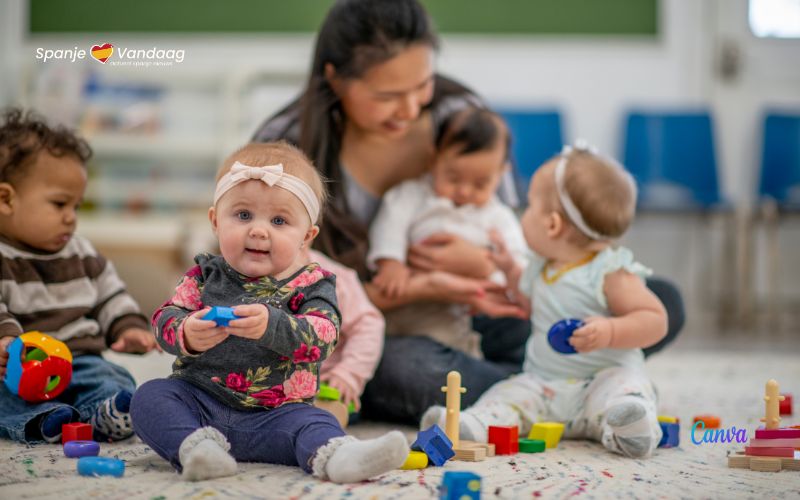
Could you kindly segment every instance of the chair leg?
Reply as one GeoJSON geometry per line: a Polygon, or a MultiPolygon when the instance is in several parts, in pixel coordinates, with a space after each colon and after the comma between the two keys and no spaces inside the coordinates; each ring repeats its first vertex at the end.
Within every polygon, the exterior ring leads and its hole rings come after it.
{"type": "Polygon", "coordinates": [[[721,262],[716,271],[720,274],[720,287],[718,301],[718,323],[721,329],[726,329],[736,324],[735,297],[735,292],[737,281],[735,270],[737,251],[737,235],[736,231],[737,223],[736,212],[721,213],[723,231],[722,238],[721,262]]]}
{"type": "Polygon", "coordinates": [[[779,279],[780,265],[779,261],[780,255],[778,232],[779,226],[779,217],[777,206],[773,203],[767,203],[762,208],[766,228],[768,253],[767,272],[768,289],[767,298],[767,328],[773,332],[777,331],[779,327],[779,279]]]}
{"type": "Polygon", "coordinates": [[[742,328],[747,329],[752,328],[754,320],[753,266],[753,246],[754,242],[753,225],[753,215],[750,209],[745,208],[736,212],[736,221],[735,226],[736,236],[736,309],[739,322],[742,328]]]}

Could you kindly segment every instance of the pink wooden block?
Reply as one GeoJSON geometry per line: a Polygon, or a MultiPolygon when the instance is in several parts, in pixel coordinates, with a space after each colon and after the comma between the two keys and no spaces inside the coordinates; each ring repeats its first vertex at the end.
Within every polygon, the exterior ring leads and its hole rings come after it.
{"type": "Polygon", "coordinates": [[[757,429],[754,436],[758,439],[777,439],[800,438],[800,428],[781,428],[777,429],[757,429]]]}
{"type": "Polygon", "coordinates": [[[751,439],[748,446],[757,447],[783,447],[800,448],[800,438],[791,438],[787,439],[751,439]]]}
{"type": "Polygon", "coordinates": [[[745,454],[749,456],[758,456],[781,457],[785,457],[794,458],[794,449],[785,447],[779,448],[775,447],[771,448],[767,447],[753,447],[747,446],[745,449],[745,454]]]}

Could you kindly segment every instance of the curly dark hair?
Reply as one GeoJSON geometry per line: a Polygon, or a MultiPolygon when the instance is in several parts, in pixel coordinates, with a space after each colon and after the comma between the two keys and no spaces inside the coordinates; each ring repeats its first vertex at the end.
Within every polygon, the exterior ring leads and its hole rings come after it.
{"type": "Polygon", "coordinates": [[[13,183],[20,180],[35,161],[39,153],[44,149],[54,156],[59,158],[70,155],[78,159],[84,166],[92,154],[92,150],[86,141],[64,126],[50,127],[42,117],[32,111],[25,112],[16,108],[11,108],[3,113],[0,125],[0,182],[6,182],[13,183]]]}

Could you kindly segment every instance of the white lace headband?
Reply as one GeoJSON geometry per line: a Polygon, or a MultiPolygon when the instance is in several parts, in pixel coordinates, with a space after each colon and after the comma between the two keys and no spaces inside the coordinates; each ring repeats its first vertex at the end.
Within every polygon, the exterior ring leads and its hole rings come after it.
{"type": "Polygon", "coordinates": [[[301,201],[309,215],[312,225],[317,223],[320,210],[318,198],[310,186],[300,178],[283,172],[283,165],[279,164],[259,167],[247,166],[237,161],[231,168],[229,172],[222,176],[216,186],[214,198],[214,205],[229,190],[240,183],[250,180],[259,180],[270,186],[276,186],[284,189],[292,193],[301,201]]]}
{"type": "MultiPolygon", "coordinates": [[[[598,156],[598,150],[591,146],[584,140],[577,139],[574,146],[566,145],[564,146],[560,155],[560,159],[555,169],[555,181],[559,199],[570,221],[585,235],[595,240],[609,240],[614,238],[602,234],[589,227],[578,208],[574,204],[565,188],[564,184],[565,172],[573,151],[588,152],[598,156]]],[[[628,181],[632,184],[635,190],[635,184],[632,177],[613,159],[604,157],[603,160],[611,164],[616,165],[626,174],[628,181]]]]}

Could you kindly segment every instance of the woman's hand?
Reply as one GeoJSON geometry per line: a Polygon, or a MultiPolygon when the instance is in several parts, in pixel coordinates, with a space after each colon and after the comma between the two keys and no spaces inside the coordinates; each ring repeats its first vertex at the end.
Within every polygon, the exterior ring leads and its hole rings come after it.
{"type": "Polygon", "coordinates": [[[206,351],[217,345],[226,339],[229,335],[225,327],[218,327],[214,321],[200,319],[210,311],[211,307],[207,307],[188,316],[183,325],[183,335],[185,348],[192,352],[197,353],[206,351]]]}
{"type": "Polygon", "coordinates": [[[435,271],[427,273],[419,273],[411,276],[405,295],[392,299],[386,297],[373,283],[366,283],[365,288],[371,301],[380,309],[385,311],[404,305],[420,301],[467,304],[471,307],[474,313],[480,313],[495,317],[528,317],[520,307],[508,299],[505,288],[487,280],[475,279],[440,271],[435,271]]]}
{"type": "Polygon", "coordinates": [[[245,338],[256,340],[264,336],[268,324],[269,312],[266,306],[262,304],[248,304],[234,307],[234,314],[240,318],[230,322],[226,330],[229,334],[245,338]]]}
{"type": "Polygon", "coordinates": [[[378,270],[372,281],[381,291],[385,295],[390,298],[394,298],[403,295],[407,287],[410,276],[410,270],[406,265],[399,261],[392,259],[381,259],[377,261],[378,270]]]}
{"type": "Polygon", "coordinates": [[[321,381],[338,390],[341,396],[341,402],[348,406],[352,402],[357,412],[360,410],[360,400],[358,392],[341,378],[329,373],[328,373],[320,377],[321,381]]]}
{"type": "Polygon", "coordinates": [[[485,282],[483,289],[484,293],[478,296],[473,297],[465,303],[471,305],[471,311],[472,315],[483,314],[493,317],[514,317],[522,319],[528,319],[531,315],[517,302],[509,298],[507,288],[492,282],[485,282]]]}
{"type": "Polygon", "coordinates": [[[436,233],[409,248],[407,261],[412,268],[425,272],[436,271],[444,271],[458,275],[476,278],[487,278],[494,270],[494,265],[491,260],[489,249],[476,246],[455,235],[446,233],[436,233]]]}
{"type": "Polygon", "coordinates": [[[506,293],[506,288],[490,281],[473,279],[442,272],[433,272],[425,275],[429,282],[430,290],[434,293],[438,294],[440,301],[462,303],[471,306],[472,314],[484,314],[494,317],[514,317],[527,318],[526,313],[516,304],[509,299],[506,293]]]}

